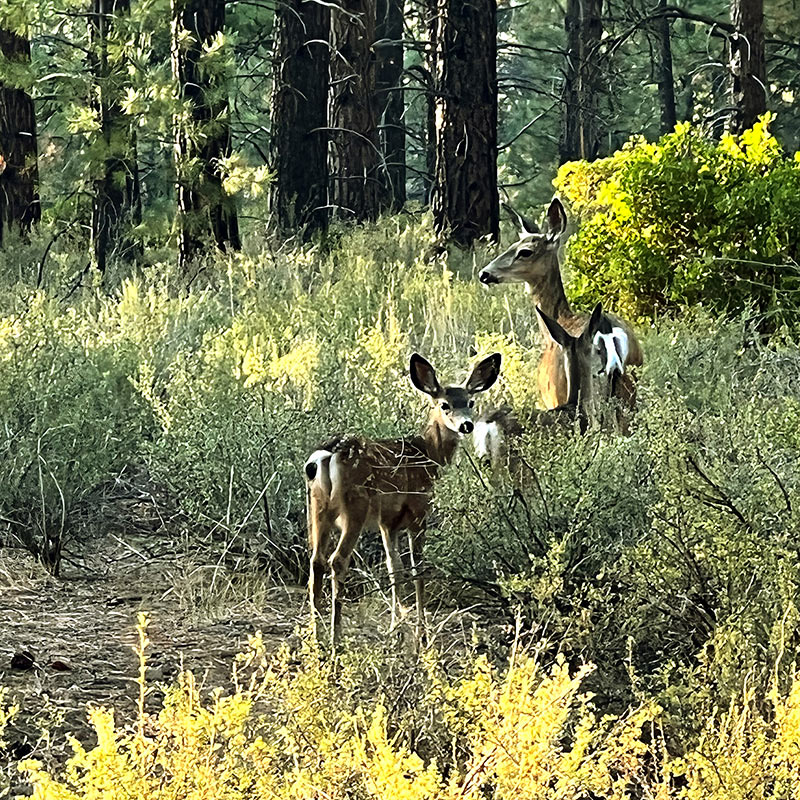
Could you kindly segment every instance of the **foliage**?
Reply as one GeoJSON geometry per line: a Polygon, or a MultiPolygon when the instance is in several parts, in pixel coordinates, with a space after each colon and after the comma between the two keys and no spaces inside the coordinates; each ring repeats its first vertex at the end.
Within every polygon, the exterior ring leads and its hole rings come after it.
{"type": "Polygon", "coordinates": [[[797,797],[800,681],[794,675],[783,691],[775,681],[769,697],[757,697],[752,690],[704,720],[702,737],[679,757],[670,756],[659,734],[659,708],[651,703],[635,706],[620,716],[596,714],[593,698],[581,688],[591,666],[571,672],[561,658],[547,668],[529,652],[516,647],[504,663],[492,666],[485,656],[470,657],[464,665],[446,667],[443,657],[430,650],[424,664],[408,664],[410,678],[393,683],[387,655],[356,653],[339,660],[325,660],[313,645],[268,656],[258,635],[251,638],[247,651],[237,657],[230,685],[203,694],[191,672],[182,672],[157,706],[148,700],[153,688],[146,683],[147,617],[140,614],[138,651],[140,660],[138,712],[130,723],[118,722],[113,710],[97,706],[88,712],[97,740],[91,748],[73,741],[73,754],[62,771],[30,759],[20,764],[38,800],[139,797],[176,800],[321,797],[420,800],[452,800],[466,797],[579,800],[589,797],[620,800],[634,796],[689,800],[797,797]],[[424,713],[415,715],[402,696],[411,691],[424,713]],[[376,698],[374,682],[376,673],[383,682],[376,698]]]}
{"type": "MultiPolygon", "coordinates": [[[[223,257],[208,263],[191,291],[178,294],[168,266],[130,280],[109,294],[91,287],[71,290],[80,263],[69,250],[55,254],[41,290],[27,289],[30,251],[24,247],[4,265],[7,288],[0,293],[0,439],[3,449],[0,518],[17,535],[41,521],[71,530],[83,523],[91,495],[125,469],[147,472],[180,509],[191,548],[210,533],[296,583],[307,577],[302,461],[321,441],[340,430],[382,437],[410,433],[423,423],[426,405],[406,380],[407,356],[416,349],[431,359],[444,381],[461,379],[474,357],[499,349],[505,358],[500,382],[483,407],[511,401],[525,423],[538,398],[533,375],[540,350],[537,325],[524,293],[515,287],[487,292],[473,277],[491,253],[426,256],[433,239],[428,221],[396,216],[362,228],[335,230],[330,242],[223,257]]],[[[580,690],[596,692],[596,733],[605,713],[660,705],[659,733],[670,753],[683,756],[702,738],[722,730],[721,709],[742,708],[745,689],[756,692],[746,706],[763,715],[769,693],[792,682],[789,658],[799,639],[797,517],[800,506],[800,354],[789,339],[762,340],[753,316],[723,321],[697,309],[678,320],[664,319],[643,334],[646,358],[630,437],[532,426],[514,449],[512,471],[490,474],[473,460],[469,445],[438,484],[426,547],[431,595],[448,605],[474,602],[489,619],[520,620],[550,669],[560,653],[570,681],[585,662],[597,665],[580,690]]],[[[392,737],[406,725],[388,715],[386,760],[421,757],[423,766],[405,765],[423,783],[434,758],[445,784],[451,773],[451,727],[396,743],[392,737]]],[[[361,687],[354,707],[332,695],[331,705],[365,713],[358,729],[368,753],[377,687],[361,687]]],[[[462,730],[457,760],[463,778],[470,758],[490,755],[462,730]]],[[[460,701],[432,675],[426,695],[457,705],[460,701]]],[[[360,546],[367,563],[381,560],[377,538],[366,533],[360,546]]],[[[406,727],[417,732],[421,717],[446,713],[419,703],[406,727]]],[[[349,726],[349,716],[318,732],[323,739],[349,726]]],[[[492,787],[500,787],[503,765],[491,755],[492,787]]],[[[501,641],[485,643],[494,660],[504,657],[501,641]]],[[[575,716],[563,723],[571,736],[575,716]]]]}
{"type": "Polygon", "coordinates": [[[770,115],[738,137],[727,135],[715,142],[699,128],[683,123],[655,144],[636,137],[613,156],[592,163],[576,162],[563,166],[555,182],[582,223],[569,243],[571,269],[570,294],[580,305],[587,305],[599,299],[628,314],[644,318],[680,306],[701,304],[716,312],[739,312],[750,305],[766,317],[772,330],[785,322],[796,326],[800,312],[800,206],[800,160],[787,158],[769,130],[770,115]]]}

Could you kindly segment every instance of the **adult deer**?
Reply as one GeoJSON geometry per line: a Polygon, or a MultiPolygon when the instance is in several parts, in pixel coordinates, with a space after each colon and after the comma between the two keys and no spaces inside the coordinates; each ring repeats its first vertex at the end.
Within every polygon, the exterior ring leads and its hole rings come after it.
{"type": "MultiPolygon", "coordinates": [[[[602,305],[597,303],[579,335],[573,336],[557,321],[537,307],[538,316],[547,333],[548,342],[556,349],[564,366],[567,385],[567,397],[565,402],[551,409],[537,412],[530,421],[531,426],[573,426],[576,419],[583,433],[595,417],[595,405],[599,397],[607,398],[611,395],[615,381],[620,374],[620,355],[616,352],[610,361],[606,349],[606,337],[613,336],[612,326],[607,316],[603,314],[602,305]]],[[[477,421],[473,437],[477,454],[488,459],[495,468],[508,458],[509,442],[526,430],[509,407],[505,407],[488,413],[477,421]]]]}
{"type": "Polygon", "coordinates": [[[375,440],[359,437],[335,436],[308,457],[304,467],[307,485],[307,507],[310,554],[309,596],[314,627],[324,572],[329,571],[332,589],[331,612],[331,635],[334,645],[340,634],[342,585],[360,534],[368,526],[378,527],[382,536],[392,593],[392,627],[397,624],[398,583],[402,574],[402,563],[398,551],[398,538],[402,530],[407,530],[416,595],[418,639],[424,634],[424,584],[420,563],[431,490],[441,468],[452,461],[461,438],[473,432],[473,396],[490,388],[498,378],[502,356],[496,353],[479,362],[463,385],[442,387],[431,364],[418,354],[411,355],[410,376],[414,388],[429,396],[433,405],[427,425],[420,435],[406,438],[375,440]],[[341,533],[331,554],[332,534],[336,528],[341,533]]]}
{"type": "MultiPolygon", "coordinates": [[[[508,207],[520,226],[520,239],[483,268],[478,275],[479,280],[486,285],[505,283],[525,283],[535,305],[545,314],[539,316],[539,326],[546,345],[539,364],[538,381],[545,408],[553,409],[568,403],[569,385],[565,363],[544,321],[548,317],[572,336],[578,336],[586,324],[587,316],[573,313],[565,293],[558,258],[558,249],[567,224],[566,212],[561,202],[555,197],[547,210],[547,231],[543,234],[537,225],[508,207]]],[[[629,325],[612,315],[607,315],[608,323],[600,333],[598,343],[605,351],[607,364],[613,364],[619,374],[611,386],[611,392],[623,407],[632,408],[635,396],[635,384],[628,371],[630,367],[641,365],[643,360],[641,347],[629,325]]]]}

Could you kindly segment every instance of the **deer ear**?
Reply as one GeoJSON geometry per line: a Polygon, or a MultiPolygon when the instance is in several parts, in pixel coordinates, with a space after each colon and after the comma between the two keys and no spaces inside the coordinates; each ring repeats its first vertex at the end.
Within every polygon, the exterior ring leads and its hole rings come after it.
{"type": "Polygon", "coordinates": [[[603,314],[602,304],[598,302],[594,308],[582,335],[588,338],[593,339],[595,335],[607,321],[604,317],[603,314]]]}
{"type": "Polygon", "coordinates": [[[441,394],[442,390],[433,367],[427,360],[415,352],[411,357],[410,362],[410,376],[412,383],[416,389],[433,397],[437,397],[441,394]]]}
{"type": "Polygon", "coordinates": [[[465,384],[465,388],[468,393],[473,394],[488,390],[496,381],[499,375],[502,357],[500,353],[494,353],[481,361],[474,368],[471,374],[465,384]]]}
{"type": "Polygon", "coordinates": [[[536,234],[540,233],[540,229],[538,225],[527,217],[519,213],[510,204],[503,202],[502,206],[514,220],[519,228],[522,235],[531,234],[536,234]]]}
{"type": "Polygon", "coordinates": [[[546,327],[551,337],[556,343],[565,348],[569,346],[573,338],[557,321],[551,318],[546,314],[537,306],[536,310],[546,327]]]}
{"type": "Polygon", "coordinates": [[[562,203],[556,196],[552,200],[547,212],[548,236],[552,239],[557,239],[565,232],[567,224],[567,219],[566,212],[562,203]]]}

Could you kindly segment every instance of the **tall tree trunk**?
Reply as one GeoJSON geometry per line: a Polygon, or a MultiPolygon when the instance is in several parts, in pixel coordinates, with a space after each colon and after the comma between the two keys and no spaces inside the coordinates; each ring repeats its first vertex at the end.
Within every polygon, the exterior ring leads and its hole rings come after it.
{"type": "Polygon", "coordinates": [[[225,78],[211,74],[199,64],[203,46],[223,30],[225,19],[225,0],[172,0],[172,69],[189,123],[178,113],[175,120],[175,143],[174,147],[177,181],[179,267],[185,272],[189,261],[202,250],[207,237],[212,237],[220,249],[232,248],[237,251],[241,247],[235,202],[223,192],[219,160],[231,155],[231,137],[228,103],[225,78]],[[189,39],[183,38],[183,31],[188,31],[189,39]]]}
{"type": "Polygon", "coordinates": [[[276,8],[271,148],[275,175],[271,193],[271,207],[278,229],[287,233],[298,227],[304,227],[306,235],[325,227],[327,220],[327,105],[328,101],[330,9],[328,5],[306,0],[283,0],[276,8]]]}
{"type": "Polygon", "coordinates": [[[404,97],[401,84],[403,72],[403,39],[404,0],[377,0],[375,44],[376,62],[376,111],[379,122],[380,146],[384,162],[380,177],[383,187],[383,201],[385,206],[394,211],[400,210],[406,201],[406,171],[404,115],[404,97]]]}
{"type": "MultiPolygon", "coordinates": [[[[28,232],[33,224],[39,221],[41,215],[38,193],[38,174],[36,126],[33,100],[24,90],[6,84],[0,79],[0,244],[2,244],[5,230],[15,227],[24,234],[28,232]]],[[[9,61],[30,63],[30,44],[27,38],[11,31],[0,28],[0,55],[9,61]]]]}
{"type": "Polygon", "coordinates": [[[661,133],[668,133],[674,130],[677,120],[674,87],[670,21],[666,15],[666,0],[659,0],[658,9],[661,13],[656,22],[656,34],[658,46],[658,61],[657,65],[658,79],[658,89],[661,112],[661,133]]]}
{"type": "Polygon", "coordinates": [[[435,229],[439,237],[447,236],[460,246],[470,246],[480,237],[488,235],[495,239],[499,236],[499,202],[497,186],[497,135],[496,0],[438,0],[434,40],[436,47],[435,91],[436,111],[436,158],[432,205],[435,229]]]}
{"type": "Polygon", "coordinates": [[[598,103],[602,90],[601,50],[602,36],[602,0],[567,0],[565,22],[567,56],[562,104],[563,110],[562,134],[559,149],[561,162],[579,159],[594,159],[598,152],[602,133],[600,129],[598,114],[598,103]]]}
{"type": "Polygon", "coordinates": [[[343,0],[332,10],[331,39],[331,88],[329,122],[331,129],[331,165],[332,201],[339,215],[348,219],[363,220],[376,218],[379,212],[381,188],[379,172],[380,156],[375,100],[375,63],[372,52],[372,45],[375,40],[376,0],[343,0]]]}
{"type": "Polygon", "coordinates": [[[120,89],[117,83],[120,64],[115,71],[110,67],[108,57],[108,40],[119,15],[128,13],[130,5],[129,0],[92,0],[92,8],[89,18],[89,30],[92,47],[91,66],[94,77],[95,92],[92,101],[98,113],[103,147],[103,160],[97,167],[97,176],[93,182],[92,241],[95,264],[101,272],[105,272],[109,252],[117,250],[125,254],[132,244],[125,241],[125,227],[139,222],[141,212],[135,138],[130,120],[122,111],[120,104],[120,89]]]}
{"type": "Polygon", "coordinates": [[[763,0],[731,0],[731,16],[735,31],[730,41],[731,45],[732,99],[735,108],[730,124],[733,132],[740,132],[750,127],[756,122],[758,117],[766,112],[766,75],[763,21],[764,23],[763,0]]]}

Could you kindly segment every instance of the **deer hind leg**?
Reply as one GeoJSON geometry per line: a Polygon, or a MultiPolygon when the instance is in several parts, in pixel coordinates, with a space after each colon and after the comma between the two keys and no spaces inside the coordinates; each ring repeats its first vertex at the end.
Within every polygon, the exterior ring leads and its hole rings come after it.
{"type": "Polygon", "coordinates": [[[332,643],[335,647],[340,637],[341,627],[342,585],[348,571],[353,552],[365,523],[366,513],[350,513],[341,521],[341,535],[336,548],[330,558],[330,572],[332,593],[331,606],[331,635],[332,643]]]}
{"type": "Polygon", "coordinates": [[[309,580],[308,587],[312,632],[316,635],[316,621],[322,590],[322,582],[328,567],[328,555],[330,548],[332,524],[324,508],[317,498],[309,491],[307,502],[308,527],[310,558],[309,580]]]}
{"type": "Polygon", "coordinates": [[[391,630],[397,626],[398,620],[397,612],[400,600],[399,595],[400,587],[399,582],[402,582],[403,566],[398,550],[397,533],[384,526],[380,527],[386,558],[386,562],[391,588],[391,630]]]}
{"type": "Polygon", "coordinates": [[[424,586],[424,577],[422,567],[422,557],[426,530],[422,527],[415,531],[409,530],[408,536],[412,573],[415,587],[417,618],[417,641],[420,646],[425,645],[426,631],[424,607],[425,603],[424,586]]]}

